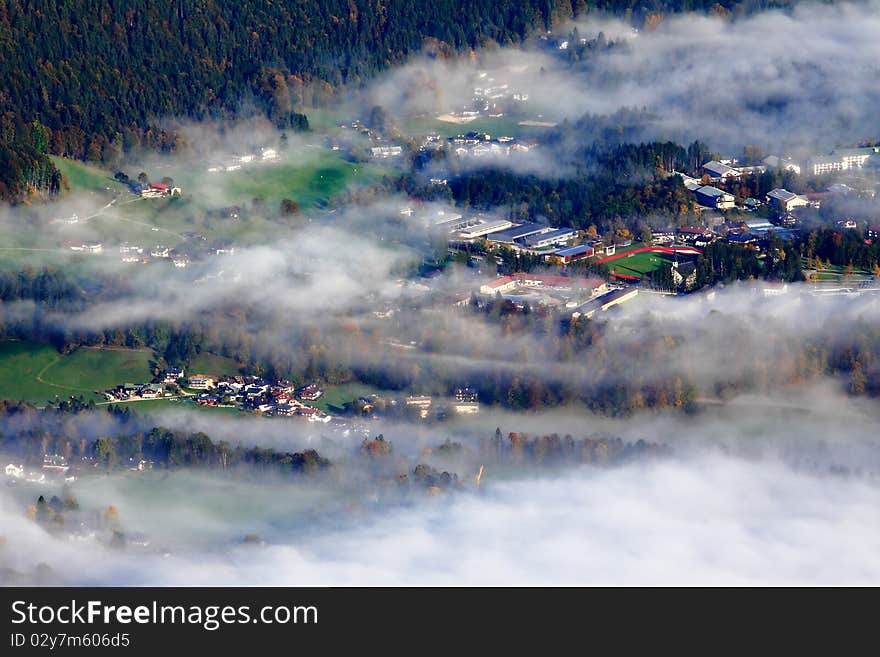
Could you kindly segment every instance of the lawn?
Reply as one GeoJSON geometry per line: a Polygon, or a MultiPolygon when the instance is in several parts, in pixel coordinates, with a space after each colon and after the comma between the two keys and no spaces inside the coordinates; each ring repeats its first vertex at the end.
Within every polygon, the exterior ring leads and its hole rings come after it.
{"type": "Polygon", "coordinates": [[[377,181],[384,171],[374,165],[349,162],[336,154],[323,149],[314,153],[308,153],[306,161],[289,160],[282,164],[271,166],[257,166],[244,168],[231,174],[221,174],[225,196],[231,202],[248,202],[255,197],[262,197],[270,207],[277,207],[282,199],[289,198],[295,201],[304,209],[316,207],[344,189],[350,184],[367,185],[377,181]]]}
{"type": "Polygon", "coordinates": [[[117,191],[125,191],[127,187],[117,181],[107,172],[79,161],[53,156],[51,159],[69,185],[71,192],[83,191],[98,192],[117,191]]]}
{"type": "Polygon", "coordinates": [[[27,342],[13,341],[0,342],[0,398],[36,402],[42,402],[60,396],[82,395],[87,399],[101,399],[93,392],[128,382],[144,382],[153,379],[148,364],[152,356],[151,352],[138,350],[80,349],[68,355],[62,356],[51,346],[27,342]]]}
{"type": "Polygon", "coordinates": [[[372,386],[358,383],[349,383],[330,387],[325,389],[324,394],[315,402],[308,404],[316,407],[325,412],[332,414],[338,414],[342,412],[345,404],[351,402],[354,398],[371,394],[381,394],[383,391],[372,386]]]}
{"type": "Polygon", "coordinates": [[[188,368],[187,375],[204,374],[218,376],[233,376],[241,374],[240,368],[237,362],[232,359],[208,352],[201,352],[191,361],[188,368]]]}
{"type": "Polygon", "coordinates": [[[219,407],[200,406],[195,402],[193,397],[188,398],[181,398],[148,400],[126,403],[125,406],[129,407],[131,411],[145,414],[155,412],[160,412],[169,410],[176,411],[199,413],[209,413],[229,415],[240,415],[249,412],[236,407],[219,407]]]}
{"type": "Polygon", "coordinates": [[[123,383],[140,383],[152,381],[153,376],[148,363],[153,357],[153,353],[148,350],[80,348],[68,355],[62,357],[42,373],[42,378],[49,383],[77,392],[84,393],[104,390],[123,383]]]}
{"type": "Polygon", "coordinates": [[[0,345],[0,398],[4,399],[42,402],[51,399],[60,394],[66,396],[73,392],[59,389],[38,380],[39,374],[59,358],[57,351],[50,346],[18,341],[2,341],[0,345]]]}

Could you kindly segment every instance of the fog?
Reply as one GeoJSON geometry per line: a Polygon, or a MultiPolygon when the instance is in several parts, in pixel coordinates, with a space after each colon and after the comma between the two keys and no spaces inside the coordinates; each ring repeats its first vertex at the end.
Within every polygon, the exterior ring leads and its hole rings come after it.
{"type": "MultiPolygon", "coordinates": [[[[806,284],[781,289],[750,280],[689,297],[663,297],[647,291],[585,325],[593,339],[577,347],[553,313],[491,314],[466,301],[497,272],[492,258],[419,279],[412,274],[448,254],[436,223],[449,206],[417,203],[405,196],[368,194],[354,202],[281,217],[277,208],[218,230],[234,243],[235,254],[208,255],[206,245],[181,269],[164,259],[145,264],[122,263],[115,250],[132,230],[147,231],[146,250],[166,240],[190,250],[206,210],[233,203],[254,204],[227,181],[242,155],[282,151],[252,166],[311,165],[329,153],[318,136],[285,136],[261,120],[219,126],[174,122],[183,140],[175,158],[141,154],[122,168],[130,175],[168,176],[186,189],[179,215],[158,230],[149,215],[127,215],[127,196],[112,204],[100,193],[66,195],[59,204],[0,210],[0,230],[16,240],[4,250],[62,253],[65,239],[106,241],[103,255],[59,258],[79,283],[96,274],[102,283],[83,290],[82,302],[38,312],[30,299],[2,304],[3,320],[9,327],[38,318],[47,332],[95,333],[151,323],[197,325],[210,349],[222,345],[245,366],[264,357],[295,370],[312,351],[339,363],[339,380],[367,378],[391,396],[425,393],[445,397],[458,386],[495,384],[505,399],[511,378],[582,393],[561,404],[545,393],[528,413],[483,404],[477,416],[419,423],[387,418],[347,418],[344,425],[180,409],[145,412],[124,424],[101,409],[53,420],[15,413],[0,421],[0,439],[36,428],[89,440],[161,427],[208,434],[213,441],[294,452],[314,448],[334,464],[324,472],[284,476],[186,469],[86,474],[68,486],[21,482],[0,487],[0,583],[182,585],[880,584],[880,529],[874,520],[880,497],[880,416],[875,397],[850,395],[847,368],[859,354],[869,383],[880,383],[876,336],[880,299],[876,294],[821,298],[806,284]],[[507,433],[610,438],[668,446],[661,456],[605,465],[574,463],[489,463],[478,485],[476,478],[496,427],[507,433]],[[590,391],[670,385],[677,381],[694,388],[688,408],[638,409],[603,415],[585,408],[590,391]],[[55,494],[76,496],[82,510],[55,528],[28,518],[27,506],[55,494]],[[457,484],[441,490],[412,483],[419,463],[457,475],[457,484]],[[381,434],[394,445],[393,455],[380,463],[361,454],[361,440],[381,434]],[[112,547],[115,524],[104,517],[112,504],[128,546],[112,547]],[[437,448],[448,439],[462,448],[450,457],[437,448]]],[[[599,18],[578,22],[580,35],[602,34],[617,45],[571,66],[535,39],[522,48],[491,48],[454,62],[421,56],[350,98],[346,110],[358,117],[380,104],[402,123],[463,110],[477,84],[505,84],[529,96],[514,117],[552,122],[645,107],[638,137],[703,141],[736,154],[745,143],[796,154],[877,137],[880,2],[771,11],[731,21],[696,15],[675,16],[637,35],[623,22],[599,18]]],[[[540,149],[504,164],[548,176],[569,171],[556,151],[540,149]]],[[[349,181],[342,191],[361,190],[359,181],[349,181]]]]}
{"type": "Polygon", "coordinates": [[[127,529],[148,532],[152,540],[147,548],[109,549],[89,540],[78,541],[52,536],[22,516],[6,489],[2,492],[3,566],[46,583],[156,585],[506,585],[686,584],[703,585],[797,584],[872,585],[880,581],[880,535],[874,519],[880,493],[876,480],[804,473],[772,460],[744,460],[715,452],[608,470],[583,466],[560,473],[493,481],[489,471],[481,489],[363,509],[358,504],[340,510],[339,492],[300,487],[213,483],[178,472],[160,484],[144,485],[114,481],[87,484],[79,500],[101,504],[112,498],[127,529]],[[264,544],[241,544],[244,532],[259,532],[264,544]]]}
{"type": "MultiPolygon", "coordinates": [[[[876,114],[880,53],[880,3],[873,0],[865,3],[801,4],[789,11],[766,11],[733,20],[696,14],[668,16],[657,26],[634,34],[625,23],[609,19],[588,19],[576,24],[581,36],[592,40],[600,33],[616,45],[570,65],[567,52],[538,49],[534,41],[524,48],[499,48],[476,52],[475,57],[458,60],[419,59],[393,72],[370,89],[369,100],[403,116],[462,109],[471,102],[474,87],[491,80],[530,97],[522,106],[525,119],[539,115],[548,121],[575,120],[584,114],[611,115],[621,108],[647,109],[642,138],[673,139],[686,144],[696,138],[737,157],[745,144],[758,144],[770,152],[778,151],[806,155],[876,137],[876,114]]],[[[568,30],[561,29],[556,34],[567,39],[568,30]]],[[[512,110],[521,106],[506,103],[512,110]]]]}

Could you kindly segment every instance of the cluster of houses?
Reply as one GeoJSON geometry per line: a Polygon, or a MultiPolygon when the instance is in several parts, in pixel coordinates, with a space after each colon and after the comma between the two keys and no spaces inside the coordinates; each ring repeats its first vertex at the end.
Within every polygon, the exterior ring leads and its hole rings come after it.
{"type": "Polygon", "coordinates": [[[28,468],[23,464],[10,463],[6,465],[4,471],[7,478],[11,481],[17,480],[42,484],[51,479],[57,480],[61,479],[68,484],[77,478],[70,473],[70,464],[65,456],[58,454],[44,454],[42,465],[39,469],[28,468]]]}
{"type": "Polygon", "coordinates": [[[276,149],[265,147],[260,150],[259,156],[251,153],[234,156],[230,161],[211,165],[208,169],[208,173],[216,173],[233,172],[241,169],[245,167],[259,164],[276,163],[279,159],[279,155],[276,149]]]}
{"type": "MultiPolygon", "coordinates": [[[[760,165],[742,166],[734,159],[711,160],[702,165],[700,179],[673,170],[672,174],[681,176],[687,189],[694,194],[695,200],[703,207],[721,210],[730,210],[736,207],[735,196],[724,189],[727,184],[749,175],[762,173],[771,168],[800,174],[804,171],[812,175],[817,175],[871,168],[880,172],[880,147],[866,147],[833,150],[830,154],[809,158],[803,165],[797,163],[791,158],[772,155],[765,158],[760,165]]],[[[787,216],[791,224],[795,222],[790,213],[796,208],[817,203],[823,194],[810,195],[816,198],[795,194],[784,189],[775,189],[770,192],[765,200],[779,216],[787,216]]],[[[852,192],[852,188],[839,183],[828,188],[827,193],[832,194],[852,192]]],[[[745,199],[741,209],[753,210],[762,203],[756,199],[745,199]]]]}
{"type": "Polygon", "coordinates": [[[784,240],[792,239],[799,231],[775,224],[765,219],[738,220],[723,223],[713,228],[697,227],[688,226],[675,229],[671,228],[655,231],[652,236],[653,244],[670,244],[675,242],[696,247],[703,247],[719,239],[725,239],[730,242],[750,245],[754,249],[760,251],[762,242],[766,241],[771,234],[784,240]]]}
{"type": "Polygon", "coordinates": [[[713,160],[703,165],[703,173],[711,178],[714,183],[731,178],[738,178],[751,173],[762,173],[768,169],[776,169],[792,172],[799,175],[803,172],[815,176],[867,168],[880,168],[880,147],[872,146],[871,147],[837,148],[826,154],[814,155],[799,163],[789,156],[770,155],[763,159],[761,165],[751,166],[742,166],[734,159],[713,160]]]}
{"type": "Polygon", "coordinates": [[[433,416],[439,418],[443,417],[450,412],[455,416],[471,415],[479,413],[480,405],[477,392],[469,387],[457,388],[452,398],[444,397],[438,400],[429,395],[411,395],[401,399],[385,399],[377,394],[372,394],[361,396],[354,400],[353,408],[362,415],[377,417],[380,408],[384,407],[386,412],[394,408],[398,413],[402,408],[421,419],[427,419],[433,416]]]}
{"type": "Polygon", "coordinates": [[[157,399],[164,396],[170,396],[170,392],[166,393],[165,386],[161,383],[125,383],[117,386],[115,388],[104,391],[104,396],[107,401],[115,402],[128,401],[151,400],[157,399]]]}
{"type": "Polygon", "coordinates": [[[454,136],[447,138],[447,145],[456,156],[462,158],[506,157],[518,153],[527,153],[536,148],[539,142],[535,139],[522,140],[509,136],[493,138],[490,134],[471,131],[464,134],[454,136]]]}
{"type": "Polygon", "coordinates": [[[235,407],[270,416],[300,416],[312,422],[330,422],[331,416],[303,402],[314,402],[322,396],[323,392],[317,385],[310,384],[297,389],[291,382],[282,380],[272,383],[260,377],[254,376],[234,376],[216,377],[209,375],[198,374],[188,377],[187,387],[193,390],[202,391],[195,399],[200,406],[218,406],[235,407]]]}
{"type": "Polygon", "coordinates": [[[486,71],[479,71],[477,75],[470,103],[459,109],[449,112],[438,114],[437,118],[443,121],[464,124],[483,116],[491,118],[499,118],[503,116],[514,106],[521,105],[529,100],[529,95],[519,90],[512,88],[509,83],[490,77],[486,71]]]}
{"type": "Polygon", "coordinates": [[[298,388],[288,381],[280,380],[272,383],[258,376],[226,376],[220,377],[204,374],[193,374],[186,378],[184,368],[168,368],[154,383],[125,383],[104,392],[105,399],[112,402],[121,402],[151,400],[172,396],[171,390],[188,390],[196,393],[183,392],[183,396],[194,397],[199,406],[217,406],[234,407],[266,415],[304,417],[313,422],[330,422],[331,416],[305,403],[317,401],[324,393],[315,383],[298,388]]]}
{"type": "MultiPolygon", "coordinates": [[[[152,261],[167,261],[177,268],[186,268],[192,261],[191,255],[178,247],[171,247],[160,244],[154,246],[148,250],[139,245],[125,242],[118,247],[122,263],[137,264],[146,264],[152,261]]],[[[216,241],[206,247],[201,245],[195,245],[191,243],[186,247],[188,251],[218,256],[223,255],[234,255],[235,251],[234,245],[227,241],[216,241]]]]}

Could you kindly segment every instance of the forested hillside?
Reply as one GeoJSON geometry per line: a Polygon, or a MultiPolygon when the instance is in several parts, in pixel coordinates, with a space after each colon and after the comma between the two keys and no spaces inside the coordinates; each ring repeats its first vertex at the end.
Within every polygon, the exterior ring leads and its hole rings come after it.
{"type": "Polygon", "coordinates": [[[3,108],[0,154],[0,197],[15,199],[32,188],[52,189],[56,178],[34,173],[52,169],[45,152],[95,161],[115,162],[123,152],[139,144],[173,151],[179,136],[159,130],[159,118],[184,116],[199,119],[224,116],[249,106],[265,113],[281,127],[303,128],[306,118],[294,111],[297,103],[312,100],[301,96],[353,83],[402,60],[430,37],[454,49],[475,47],[488,40],[504,43],[521,40],[535,25],[549,25],[552,17],[571,17],[572,7],[568,0],[443,0],[435,1],[317,0],[277,3],[232,0],[112,1],[0,0],[0,102],[3,108]],[[34,141],[33,121],[47,128],[47,140],[34,141]]]}
{"type": "Polygon", "coordinates": [[[490,41],[502,44],[521,41],[535,28],[545,29],[590,9],[626,14],[638,22],[669,11],[711,9],[733,12],[773,3],[700,0],[603,0],[595,4],[580,0],[305,0],[286,2],[251,2],[239,0],[170,0],[166,2],[99,0],[0,0],[0,199],[15,200],[34,190],[57,191],[60,178],[46,155],[53,154],[114,164],[123,153],[139,145],[174,151],[180,136],[162,129],[160,119],[179,116],[200,119],[225,116],[249,107],[266,114],[281,127],[304,128],[308,120],[298,111],[343,85],[356,83],[420,50],[429,38],[439,50],[453,51],[476,47],[490,41]]]}

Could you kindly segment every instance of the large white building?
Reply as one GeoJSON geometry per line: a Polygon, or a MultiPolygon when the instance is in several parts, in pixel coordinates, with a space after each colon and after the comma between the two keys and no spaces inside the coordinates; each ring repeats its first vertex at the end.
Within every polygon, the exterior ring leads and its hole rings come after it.
{"type": "Polygon", "coordinates": [[[839,149],[832,151],[828,156],[818,156],[811,158],[808,164],[808,169],[811,174],[818,175],[848,170],[862,167],[869,158],[880,151],[879,147],[866,147],[864,148],[839,149]]]}
{"type": "Polygon", "coordinates": [[[513,222],[506,220],[482,220],[478,225],[461,230],[459,234],[461,238],[466,240],[484,236],[494,232],[505,230],[514,226],[513,222]]]}

